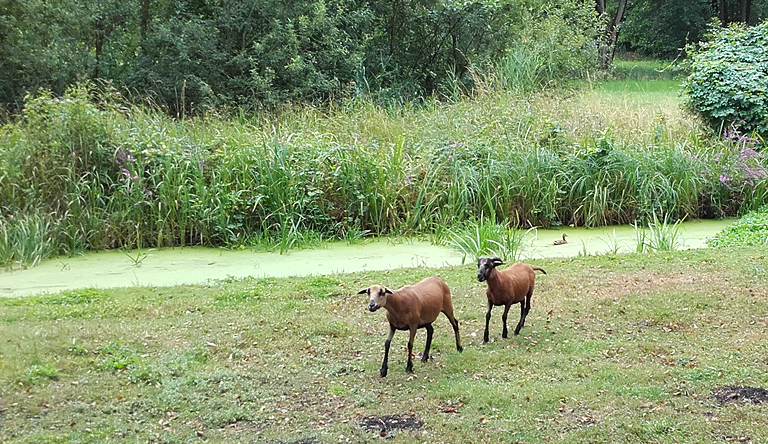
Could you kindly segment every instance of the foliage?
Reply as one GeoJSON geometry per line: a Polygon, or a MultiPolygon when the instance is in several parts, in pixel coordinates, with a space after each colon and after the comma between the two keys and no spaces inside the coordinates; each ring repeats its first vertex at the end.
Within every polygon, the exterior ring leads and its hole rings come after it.
{"type": "Polygon", "coordinates": [[[506,51],[505,56],[497,64],[496,71],[503,86],[517,92],[525,93],[573,80],[587,78],[597,70],[597,55],[594,36],[598,23],[592,7],[581,2],[571,1],[561,1],[534,11],[524,21],[528,25],[518,32],[506,51]]]}
{"type": "Polygon", "coordinates": [[[713,41],[699,44],[695,49],[691,47],[693,54],[691,58],[691,73],[682,87],[686,97],[686,105],[701,116],[714,130],[720,132],[730,127],[744,133],[756,132],[764,136],[768,133],[768,47],[768,21],[757,26],[749,28],[734,25],[728,28],[715,31],[713,41]]]}
{"type": "Polygon", "coordinates": [[[150,103],[174,116],[243,110],[247,112],[299,102],[330,102],[362,94],[397,103],[436,95],[450,95],[473,87],[473,66],[490,66],[503,56],[512,41],[525,33],[531,24],[541,20],[541,32],[556,32],[542,49],[551,60],[548,69],[555,69],[567,58],[566,71],[575,69],[582,58],[585,6],[577,13],[575,0],[565,0],[550,8],[544,0],[480,0],[465,2],[437,0],[397,1],[328,0],[223,2],[188,0],[151,2],[147,0],[116,1],[30,0],[0,5],[0,105],[15,113],[22,108],[25,96],[44,88],[59,96],[76,83],[88,80],[112,84],[135,103],[150,103]]]}
{"type": "MultiPolygon", "coordinates": [[[[259,121],[213,119],[173,120],[159,112],[128,105],[114,90],[80,86],[58,98],[46,92],[31,98],[20,120],[0,130],[1,201],[0,258],[4,267],[27,266],[52,255],[107,248],[148,248],[193,245],[236,247],[257,246],[285,251],[330,239],[358,240],[362,235],[429,235],[436,242],[447,242],[450,228],[482,217],[484,224],[523,229],[564,225],[593,226],[650,222],[653,215],[670,221],[738,215],[767,203],[768,187],[765,159],[749,137],[712,142],[695,134],[679,138],[668,133],[666,121],[654,119],[639,138],[637,125],[630,128],[632,137],[599,131],[567,130],[571,123],[546,117],[511,92],[493,89],[473,99],[446,105],[436,102],[421,107],[385,108],[361,100],[326,115],[308,108],[259,121]]],[[[131,259],[137,267],[145,255],[138,253],[131,259]]],[[[583,122],[586,115],[576,115],[572,122],[583,122]]]]}
{"type": "Polygon", "coordinates": [[[724,229],[707,242],[710,247],[723,247],[749,245],[768,245],[768,206],[764,206],[756,210],[746,214],[737,221],[724,229]]]}
{"type": "Polygon", "coordinates": [[[708,30],[711,19],[716,13],[713,7],[713,2],[706,0],[700,0],[681,2],[674,0],[647,0],[629,3],[627,15],[622,27],[619,41],[623,45],[625,50],[634,51],[646,56],[673,58],[678,57],[687,44],[702,41],[708,30]]]}

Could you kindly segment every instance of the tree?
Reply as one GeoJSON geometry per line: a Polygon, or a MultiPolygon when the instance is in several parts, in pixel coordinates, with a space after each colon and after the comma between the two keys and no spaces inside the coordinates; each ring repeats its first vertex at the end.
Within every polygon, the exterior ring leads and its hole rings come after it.
{"type": "Polygon", "coordinates": [[[717,11],[721,26],[725,27],[734,22],[748,23],[750,22],[753,0],[713,0],[713,9],[717,11]]]}
{"type": "Polygon", "coordinates": [[[599,62],[601,69],[608,70],[612,64],[619,37],[620,26],[624,19],[627,11],[628,0],[618,0],[612,11],[606,7],[606,0],[596,0],[596,12],[603,25],[597,38],[599,62]]]}
{"type": "Polygon", "coordinates": [[[712,0],[691,0],[683,2],[676,0],[646,0],[634,1],[628,8],[627,15],[622,27],[619,45],[626,50],[656,57],[673,58],[679,55],[681,50],[686,44],[702,40],[705,36],[715,12],[712,8],[712,0]]]}

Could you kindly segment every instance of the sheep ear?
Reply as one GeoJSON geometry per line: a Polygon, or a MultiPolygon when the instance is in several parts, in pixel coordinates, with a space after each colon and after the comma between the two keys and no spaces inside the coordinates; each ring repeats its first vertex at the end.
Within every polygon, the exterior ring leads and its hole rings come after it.
{"type": "Polygon", "coordinates": [[[367,287],[366,289],[364,289],[358,292],[357,294],[368,294],[369,290],[367,287]]]}
{"type": "Polygon", "coordinates": [[[390,289],[385,287],[385,293],[388,294],[393,294],[393,293],[390,289]]]}
{"type": "Polygon", "coordinates": [[[500,258],[496,257],[495,256],[492,260],[494,266],[498,266],[504,264],[504,263],[500,258]]]}

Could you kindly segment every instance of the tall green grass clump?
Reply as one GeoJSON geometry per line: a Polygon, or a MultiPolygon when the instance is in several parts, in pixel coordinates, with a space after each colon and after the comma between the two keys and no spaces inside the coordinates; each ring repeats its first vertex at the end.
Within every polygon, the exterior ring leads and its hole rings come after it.
{"type": "MultiPolygon", "coordinates": [[[[280,114],[230,120],[213,117],[196,120],[175,120],[151,109],[127,106],[115,92],[82,85],[57,98],[45,92],[30,99],[21,117],[0,129],[0,259],[3,267],[30,265],[49,256],[103,248],[150,248],[192,245],[233,247],[250,246],[285,251],[333,239],[358,239],[362,235],[428,235],[437,243],[456,237],[456,228],[482,220],[482,225],[524,229],[568,225],[592,227],[636,222],[644,226],[656,217],[669,221],[739,215],[762,206],[768,198],[766,162],[760,141],[739,136],[721,141],[698,135],[680,139],[648,127],[646,137],[604,128],[584,136],[534,110],[517,94],[496,88],[448,103],[430,102],[422,106],[380,107],[361,98],[348,105],[321,110],[305,108],[280,114]]],[[[512,243],[493,237],[512,253],[496,253],[514,255],[512,243]]]]}
{"type": "Polygon", "coordinates": [[[677,220],[671,223],[666,215],[663,219],[659,219],[654,213],[652,221],[647,222],[647,230],[645,227],[639,228],[637,223],[633,224],[637,240],[636,251],[640,253],[664,251],[673,251],[677,250],[683,246],[683,241],[680,235],[680,225],[681,220],[677,220]]]}
{"type": "Polygon", "coordinates": [[[477,220],[470,221],[455,229],[449,229],[446,243],[457,251],[462,254],[462,264],[469,258],[473,260],[482,256],[493,256],[498,257],[505,261],[512,261],[518,259],[522,251],[524,231],[495,223],[482,217],[477,220]]]}
{"type": "Polygon", "coordinates": [[[52,245],[53,229],[49,220],[40,215],[0,216],[0,267],[9,268],[16,266],[34,266],[42,260],[50,256],[54,246],[52,245]]]}

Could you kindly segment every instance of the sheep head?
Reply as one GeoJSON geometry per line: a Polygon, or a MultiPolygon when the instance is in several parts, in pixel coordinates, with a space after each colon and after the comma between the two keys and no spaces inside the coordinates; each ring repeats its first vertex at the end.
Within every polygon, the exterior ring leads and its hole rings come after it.
{"type": "Polygon", "coordinates": [[[391,290],[386,287],[379,285],[372,285],[372,286],[362,290],[357,293],[360,294],[368,294],[370,299],[369,300],[368,307],[369,311],[373,312],[386,305],[387,294],[394,294],[391,290]]]}
{"type": "Polygon", "coordinates": [[[489,276],[493,269],[498,266],[504,264],[504,263],[500,258],[496,257],[491,257],[487,258],[478,258],[478,266],[477,277],[478,281],[483,282],[488,279],[489,276]]]}

